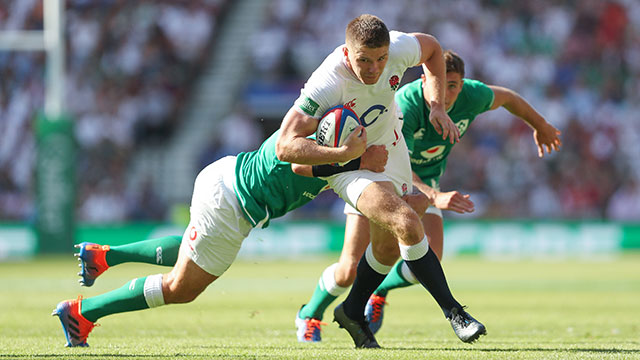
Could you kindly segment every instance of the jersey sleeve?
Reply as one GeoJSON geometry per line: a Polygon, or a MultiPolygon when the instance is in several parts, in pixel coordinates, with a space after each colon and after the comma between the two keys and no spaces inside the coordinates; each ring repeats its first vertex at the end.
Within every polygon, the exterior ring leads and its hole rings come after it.
{"type": "Polygon", "coordinates": [[[391,40],[390,51],[394,57],[397,57],[399,62],[406,68],[408,68],[418,65],[421,59],[421,49],[417,38],[411,34],[395,31],[390,31],[390,36],[391,40]]]}
{"type": "Polygon", "coordinates": [[[305,84],[298,99],[294,103],[295,108],[307,115],[318,119],[329,109],[339,104],[341,96],[341,85],[335,72],[330,71],[323,64],[314,72],[305,84]]]}
{"type": "Polygon", "coordinates": [[[493,91],[485,84],[480,81],[468,79],[463,80],[467,86],[468,85],[471,91],[469,91],[470,96],[474,105],[474,110],[479,114],[485,112],[489,110],[493,104],[495,99],[495,95],[493,91]]]}

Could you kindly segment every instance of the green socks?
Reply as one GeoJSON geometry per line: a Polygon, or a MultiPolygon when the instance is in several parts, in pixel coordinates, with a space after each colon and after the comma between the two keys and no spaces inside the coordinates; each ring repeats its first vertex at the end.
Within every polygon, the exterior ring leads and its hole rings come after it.
{"type": "Polygon", "coordinates": [[[137,278],[130,281],[120,288],[114,290],[100,295],[82,300],[81,305],[81,313],[88,321],[95,322],[100,318],[104,316],[116,313],[139,310],[149,308],[144,297],[144,287],[143,287],[146,278],[137,278]]]}
{"type": "Polygon", "coordinates": [[[403,259],[402,261],[397,262],[393,268],[380,285],[374,292],[375,295],[386,297],[388,292],[389,291],[396,288],[408,287],[416,283],[415,278],[408,268],[403,259]],[[403,269],[404,266],[407,269],[403,269]]]}
{"type": "Polygon", "coordinates": [[[336,298],[347,290],[347,288],[338,286],[335,280],[335,270],[338,264],[337,263],[331,265],[323,271],[312,297],[307,304],[303,306],[299,313],[299,317],[303,319],[308,318],[313,318],[321,320],[326,309],[336,298]]]}
{"type": "Polygon", "coordinates": [[[99,318],[112,314],[140,310],[164,305],[164,299],[162,293],[162,274],[148,276],[143,278],[135,278],[119,288],[101,295],[84,299],[81,301],[80,310],[81,314],[88,320],[95,323],[99,318]]]}
{"type": "Polygon", "coordinates": [[[166,266],[175,266],[177,259],[182,237],[180,236],[169,236],[160,238],[141,241],[119,246],[112,246],[106,254],[106,261],[109,266],[112,266],[127,262],[136,262],[161,265],[166,266]]]}

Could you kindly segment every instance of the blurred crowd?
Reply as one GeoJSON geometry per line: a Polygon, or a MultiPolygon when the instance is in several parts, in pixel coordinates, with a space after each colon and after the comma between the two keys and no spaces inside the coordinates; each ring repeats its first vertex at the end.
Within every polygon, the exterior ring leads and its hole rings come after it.
{"type": "MultiPolygon", "coordinates": [[[[139,189],[129,189],[126,176],[131,156],[140,145],[161,145],[178,124],[176,115],[186,98],[216,33],[217,20],[223,15],[229,0],[145,0],[137,1],[115,0],[67,0],[65,36],[67,45],[66,65],[67,69],[65,103],[66,109],[75,123],[75,134],[79,147],[77,170],[79,177],[77,211],[79,221],[96,222],[113,222],[129,220],[163,219],[166,208],[149,185],[139,189]]],[[[44,69],[45,57],[42,52],[0,52],[0,220],[28,220],[34,216],[34,177],[35,149],[33,133],[33,119],[44,103],[44,69]]],[[[0,1],[0,30],[42,30],[43,0],[0,1]]]]}
{"type": "MultiPolygon", "coordinates": [[[[391,29],[410,32],[419,31],[435,35],[444,47],[458,52],[466,62],[466,77],[516,90],[562,132],[563,147],[559,153],[538,159],[530,128],[503,109],[482,114],[453,151],[440,187],[470,193],[477,206],[473,216],[488,218],[580,218],[640,221],[640,3],[636,0],[568,0],[564,1],[444,0],[271,0],[263,28],[249,40],[253,59],[252,79],[262,83],[303,83],[329,52],[344,41],[344,28],[350,19],[364,12],[380,16],[391,29]]],[[[167,207],[147,180],[142,188],[131,189],[126,179],[130,159],[139,146],[160,146],[179,124],[177,116],[216,37],[218,23],[233,2],[229,0],[68,0],[66,16],[67,59],[66,105],[75,123],[75,133],[80,147],[78,167],[78,221],[165,220],[167,207]]],[[[44,54],[40,52],[0,52],[0,220],[28,220],[34,216],[34,176],[35,150],[32,120],[44,103],[44,54]]],[[[274,128],[261,128],[259,108],[250,114],[240,101],[226,120],[247,135],[212,139],[199,161],[202,165],[226,154],[255,147],[274,128]]],[[[0,1],[0,30],[42,30],[42,0],[0,1]]],[[[332,216],[341,212],[343,203],[328,192],[293,216],[332,216]]],[[[404,83],[419,77],[419,68],[407,72],[404,83]]]]}
{"type": "MultiPolygon", "coordinates": [[[[349,20],[362,13],[371,13],[382,18],[390,29],[411,32],[425,32],[435,35],[444,47],[460,53],[466,64],[466,77],[511,88],[523,95],[546,119],[562,131],[563,149],[558,153],[539,160],[530,128],[503,109],[482,114],[453,151],[441,183],[442,190],[457,189],[471,194],[477,205],[473,216],[495,218],[586,218],[640,221],[640,3],[636,0],[548,0],[515,2],[500,0],[423,1],[417,0],[356,0],[350,1],[332,0],[314,1],[276,0],[272,4],[264,30],[253,38],[256,79],[267,82],[287,80],[304,82],[327,54],[344,41],[344,29],[349,20]]],[[[409,71],[404,82],[418,78],[419,72],[409,71]]],[[[311,203],[307,211],[317,211],[321,202],[311,203]]],[[[339,200],[335,208],[341,210],[339,200]]]]}

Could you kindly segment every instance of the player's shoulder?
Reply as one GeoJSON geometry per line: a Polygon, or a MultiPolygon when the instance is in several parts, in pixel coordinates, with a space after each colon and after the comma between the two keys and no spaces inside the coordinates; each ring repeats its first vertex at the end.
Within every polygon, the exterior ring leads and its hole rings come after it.
{"type": "Polygon", "coordinates": [[[479,80],[465,78],[463,81],[463,86],[460,94],[458,99],[465,99],[468,106],[483,108],[488,104],[492,103],[494,99],[494,94],[490,87],[483,82],[479,80]]]}
{"type": "Polygon", "coordinates": [[[472,99],[481,98],[485,97],[489,95],[493,95],[493,91],[486,84],[479,80],[464,78],[463,80],[463,84],[461,93],[468,97],[472,99]]]}

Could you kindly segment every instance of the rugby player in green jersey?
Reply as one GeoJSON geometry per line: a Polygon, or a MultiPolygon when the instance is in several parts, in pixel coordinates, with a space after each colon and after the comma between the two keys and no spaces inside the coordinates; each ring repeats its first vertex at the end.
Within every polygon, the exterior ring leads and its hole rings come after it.
{"type": "MultiPolygon", "coordinates": [[[[422,223],[429,241],[429,246],[441,260],[443,245],[443,231],[442,210],[449,210],[461,213],[474,212],[474,205],[467,195],[457,191],[441,192],[439,188],[439,180],[445,170],[447,158],[453,146],[450,142],[444,141],[428,121],[430,110],[424,100],[425,77],[402,87],[396,95],[396,101],[403,112],[404,122],[402,131],[409,150],[413,175],[413,184],[430,199],[431,205],[422,217],[422,223]]],[[[452,51],[445,51],[446,73],[446,95],[445,104],[449,115],[459,129],[461,138],[478,114],[503,107],[527,123],[533,130],[533,136],[540,158],[554,150],[558,151],[561,145],[560,131],[550,124],[516,92],[503,87],[486,85],[479,81],[464,78],[464,61],[452,51]]],[[[344,246],[339,261],[324,270],[312,298],[299,311],[296,318],[298,329],[298,340],[305,342],[320,341],[320,335],[314,336],[314,330],[318,332],[325,309],[354,282],[358,262],[369,243],[369,224],[367,219],[347,204],[344,211],[347,215],[344,246]]],[[[418,283],[403,259],[394,267],[368,301],[365,316],[373,333],[377,332],[381,325],[386,296],[389,290],[418,283]]],[[[294,165],[294,171],[302,175],[311,176],[310,168],[300,165],[294,165]]]]}
{"type": "MultiPolygon", "coordinates": [[[[235,259],[243,241],[254,227],[268,227],[269,221],[305,204],[322,191],[330,188],[324,179],[298,176],[292,172],[290,163],[278,160],[275,152],[276,142],[281,132],[277,131],[255,151],[226,157],[209,165],[199,173],[195,181],[190,211],[190,222],[182,237],[170,236],[116,247],[87,243],[76,245],[79,249],[78,257],[81,262],[80,282],[86,286],[92,286],[96,278],[111,266],[127,262],[141,262],[174,267],[169,273],[152,275],[133,279],[120,288],[97,296],[63,301],[58,304],[52,315],[58,316],[62,324],[68,346],[88,346],[87,338],[99,318],[112,314],[152,308],[167,304],[191,302],[211,283],[223,274],[235,259]]],[[[358,168],[378,172],[383,171],[387,160],[387,153],[383,146],[369,146],[358,160],[358,168]]],[[[355,133],[345,140],[344,148],[360,147],[362,140],[355,133]]]]}

